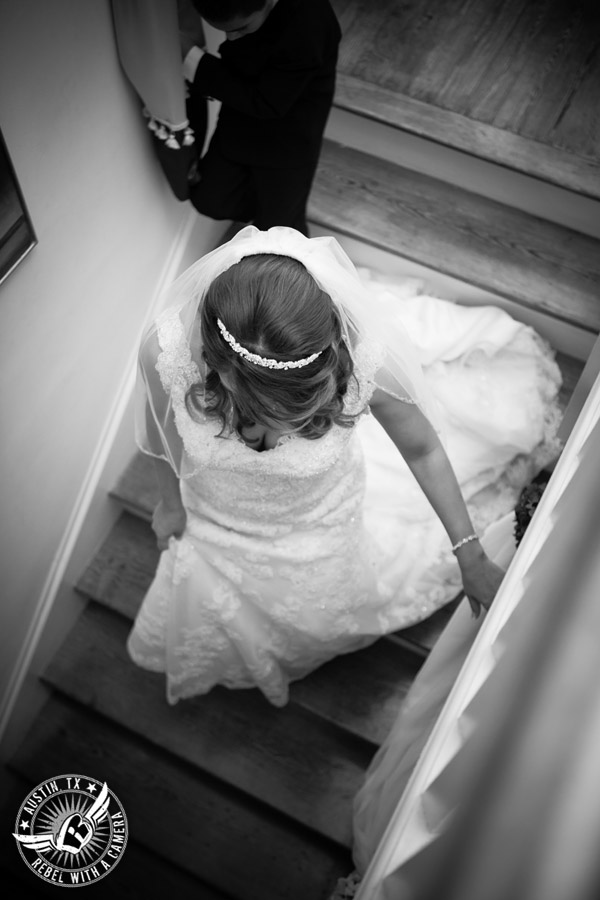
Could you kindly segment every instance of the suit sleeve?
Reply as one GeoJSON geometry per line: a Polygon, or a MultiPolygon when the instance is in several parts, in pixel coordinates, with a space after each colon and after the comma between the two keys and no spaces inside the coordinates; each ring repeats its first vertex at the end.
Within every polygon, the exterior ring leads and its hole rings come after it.
{"type": "Polygon", "coordinates": [[[253,117],[261,119],[278,118],[284,116],[300,96],[316,73],[320,71],[320,62],[315,55],[311,58],[304,58],[300,55],[274,58],[270,65],[253,80],[244,79],[231,70],[221,59],[207,53],[200,60],[191,89],[192,97],[198,94],[218,99],[226,106],[253,117]]]}

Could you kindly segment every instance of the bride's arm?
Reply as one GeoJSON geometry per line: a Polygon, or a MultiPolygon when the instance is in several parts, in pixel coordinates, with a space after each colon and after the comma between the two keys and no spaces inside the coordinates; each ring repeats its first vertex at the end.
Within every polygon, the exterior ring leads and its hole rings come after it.
{"type": "Polygon", "coordinates": [[[185,508],[181,498],[180,481],[168,462],[154,457],[153,461],[159,489],[160,500],[154,511],[152,521],[152,527],[156,535],[158,547],[160,551],[167,549],[170,537],[180,537],[184,531],[187,519],[185,508]]]}
{"type": "MultiPolygon", "coordinates": [[[[405,403],[376,388],[370,403],[372,412],[399,450],[442,523],[452,545],[473,533],[474,529],[454,471],[436,432],[428,420],[416,405],[405,403]]],[[[479,611],[479,605],[488,609],[503,577],[502,571],[489,559],[478,541],[469,541],[455,551],[461,571],[464,589],[475,612],[479,611]]]]}

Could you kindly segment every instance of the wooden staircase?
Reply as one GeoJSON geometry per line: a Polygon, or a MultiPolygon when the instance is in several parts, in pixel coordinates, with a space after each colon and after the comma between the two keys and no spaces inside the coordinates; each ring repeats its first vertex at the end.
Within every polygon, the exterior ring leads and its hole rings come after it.
{"type": "Polygon", "coordinates": [[[151,459],[137,454],[113,493],[123,507],[122,515],[77,585],[90,602],[43,677],[54,693],[9,767],[15,782],[13,796],[53,774],[73,771],[104,778],[126,808],[134,847],[106,881],[112,897],[148,896],[148,884],[174,885],[180,896],[239,899],[328,898],[337,878],[351,871],[351,803],[370,759],[390,727],[408,687],[449,616],[452,606],[442,610],[427,622],[385,638],[368,649],[336,659],[292,687],[289,706],[275,710],[257,691],[212,690],[208,695],[170,707],[165,700],[163,676],[145,672],[132,665],[124,649],[131,622],[154,573],[159,556],[149,522],[156,498],[151,459]],[[148,880],[138,887],[139,867],[142,863],[148,880]]]}
{"type": "MultiPolygon", "coordinates": [[[[384,638],[364,651],[340,657],[293,686],[288,707],[274,710],[257,691],[212,690],[209,695],[168,707],[162,677],[139,670],[128,659],[124,645],[133,618],[154,573],[159,556],[149,522],[156,495],[150,459],[137,454],[115,488],[114,497],[123,512],[81,578],[77,588],[90,602],[43,676],[52,695],[9,765],[2,806],[7,832],[28,789],[48,777],[70,771],[105,779],[120,799],[129,818],[130,843],[122,861],[96,891],[108,891],[115,898],[155,897],[173,890],[179,897],[209,900],[326,900],[340,877],[351,872],[351,803],[370,759],[385,736],[414,677],[452,612],[454,603],[417,626],[384,638]]],[[[528,314],[531,310],[592,337],[600,330],[600,242],[590,236],[402,166],[400,160],[381,159],[375,146],[368,152],[327,139],[310,204],[310,219],[314,224],[480,288],[528,314]]],[[[404,96],[387,86],[374,83],[349,71],[349,44],[343,53],[338,103],[358,116],[363,132],[370,131],[367,117],[383,119],[394,128],[411,129],[404,96]]],[[[362,14],[366,34],[390,4],[334,0],[353,47],[362,14]]],[[[2,866],[3,876],[20,889],[39,894],[53,889],[28,872],[15,851],[2,866]]],[[[563,405],[567,403],[585,360],[560,353],[558,359],[564,376],[563,405]]],[[[427,120],[443,122],[425,136],[441,141],[445,135],[443,113],[427,102],[427,120]]],[[[506,157],[500,164],[519,166],[506,157]]]]}
{"type": "Polygon", "coordinates": [[[408,170],[399,165],[330,140],[325,143],[310,205],[310,219],[326,230],[336,231],[423,265],[515,302],[522,308],[537,311],[596,334],[600,331],[600,245],[598,240],[423,174],[408,170]]]}
{"type": "Polygon", "coordinates": [[[596,3],[561,0],[413,0],[332,0],[344,35],[339,58],[336,104],[341,108],[401,130],[591,198],[600,199],[600,110],[597,102],[600,89],[600,12],[596,3]]]}

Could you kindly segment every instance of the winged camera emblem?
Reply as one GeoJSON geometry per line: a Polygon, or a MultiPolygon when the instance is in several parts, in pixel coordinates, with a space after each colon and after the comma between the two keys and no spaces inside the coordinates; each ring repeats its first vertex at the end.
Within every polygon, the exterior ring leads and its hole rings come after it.
{"type": "Polygon", "coordinates": [[[107,784],[105,782],[98,796],[87,810],[83,812],[72,812],[63,821],[56,833],[51,831],[30,835],[12,834],[16,839],[27,848],[41,852],[51,849],[76,855],[89,843],[94,835],[96,827],[106,815],[110,800],[107,784]]]}

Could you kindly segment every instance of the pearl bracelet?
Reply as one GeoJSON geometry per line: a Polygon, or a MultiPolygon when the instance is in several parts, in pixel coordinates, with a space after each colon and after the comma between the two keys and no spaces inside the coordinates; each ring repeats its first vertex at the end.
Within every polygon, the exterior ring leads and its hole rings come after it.
{"type": "Polygon", "coordinates": [[[468,543],[475,540],[479,540],[478,535],[474,533],[460,540],[451,547],[452,553],[456,554],[456,552],[459,548],[468,543]]]}

